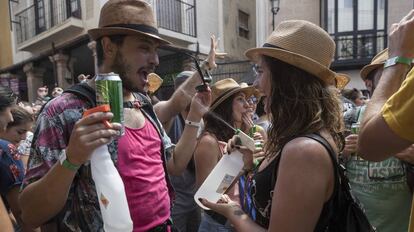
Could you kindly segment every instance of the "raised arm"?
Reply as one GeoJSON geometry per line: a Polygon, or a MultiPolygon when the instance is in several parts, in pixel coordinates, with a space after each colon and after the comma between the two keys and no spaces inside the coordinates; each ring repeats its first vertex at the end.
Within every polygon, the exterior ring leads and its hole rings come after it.
{"type": "MultiPolygon", "coordinates": [[[[403,86],[401,85],[410,68],[408,65],[399,63],[395,65],[384,69],[382,76],[370,102],[367,107],[361,127],[358,144],[358,153],[366,159],[374,161],[384,160],[390,156],[399,152],[406,148],[413,142],[404,138],[389,126],[393,120],[392,118],[384,119],[384,104],[398,110],[404,107],[414,107],[414,101],[411,97],[414,84],[414,77],[408,77],[403,86]],[[399,99],[398,101],[393,99],[399,99]]],[[[394,57],[398,56],[412,59],[414,56],[414,10],[413,10],[397,24],[392,25],[389,37],[389,57],[394,57]]],[[[410,117],[413,118],[412,114],[410,117]]]]}
{"type": "MultiPolygon", "coordinates": [[[[194,96],[196,92],[195,87],[203,83],[197,71],[192,76],[185,81],[173,94],[169,100],[165,101],[161,101],[154,106],[154,109],[159,119],[167,131],[170,127],[171,123],[170,123],[176,115],[185,110],[186,108],[191,102],[192,97],[194,96]]],[[[218,56],[223,56],[225,53],[217,53],[216,50],[218,43],[213,35],[211,38],[211,45],[209,54],[205,63],[207,69],[213,69],[217,66],[214,59],[218,56]]]]}
{"type": "Polygon", "coordinates": [[[197,143],[197,135],[199,127],[197,125],[201,120],[203,116],[208,110],[211,103],[211,93],[209,89],[207,92],[201,92],[196,94],[193,98],[190,109],[189,113],[186,119],[195,125],[189,125],[186,123],[182,134],[175,148],[171,159],[168,161],[167,166],[168,172],[173,175],[180,175],[184,171],[192,157],[197,143]]]}

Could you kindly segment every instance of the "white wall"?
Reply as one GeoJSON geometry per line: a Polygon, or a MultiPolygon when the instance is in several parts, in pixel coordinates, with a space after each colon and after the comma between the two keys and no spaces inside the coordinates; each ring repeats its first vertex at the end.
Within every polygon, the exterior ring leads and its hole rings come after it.
{"type": "MultiPolygon", "coordinates": [[[[223,34],[219,32],[219,26],[224,24],[222,15],[219,15],[219,2],[226,0],[196,0],[197,16],[197,39],[200,44],[200,52],[206,54],[210,51],[210,37],[213,33],[217,37],[223,38],[223,34]]],[[[223,47],[219,47],[219,50],[223,51],[223,47]]]]}

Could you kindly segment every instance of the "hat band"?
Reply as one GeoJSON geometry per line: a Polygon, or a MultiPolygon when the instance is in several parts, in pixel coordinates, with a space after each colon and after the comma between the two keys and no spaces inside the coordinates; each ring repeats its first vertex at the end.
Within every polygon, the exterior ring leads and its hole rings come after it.
{"type": "Polygon", "coordinates": [[[265,43],[265,45],[264,43],[262,47],[266,48],[267,47],[280,49],[287,50],[278,46],[273,45],[268,43],[265,43]]]}
{"type": "Polygon", "coordinates": [[[237,89],[242,89],[239,87],[234,87],[230,89],[229,89],[220,95],[212,102],[211,106],[215,105],[222,97],[228,94],[228,93],[237,89]]]}
{"type": "Polygon", "coordinates": [[[143,24],[115,24],[111,25],[104,26],[106,27],[119,27],[136,30],[142,32],[152,34],[158,36],[159,36],[159,33],[157,28],[143,24]]]}

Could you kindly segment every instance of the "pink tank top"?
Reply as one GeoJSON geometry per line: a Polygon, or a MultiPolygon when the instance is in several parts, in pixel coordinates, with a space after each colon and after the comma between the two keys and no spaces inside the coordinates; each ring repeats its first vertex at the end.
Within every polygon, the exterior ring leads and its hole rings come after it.
{"type": "Polygon", "coordinates": [[[163,223],[170,217],[170,198],[168,192],[163,165],[161,157],[161,140],[155,127],[147,120],[142,128],[136,129],[125,127],[125,135],[119,139],[118,150],[118,170],[124,183],[130,212],[133,222],[134,232],[143,232],[163,223]]]}

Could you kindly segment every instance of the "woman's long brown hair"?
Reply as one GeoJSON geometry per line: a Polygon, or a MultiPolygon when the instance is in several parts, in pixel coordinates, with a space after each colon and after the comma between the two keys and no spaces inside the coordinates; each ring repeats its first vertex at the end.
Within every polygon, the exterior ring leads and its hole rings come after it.
{"type": "Polygon", "coordinates": [[[270,104],[271,122],[272,124],[269,130],[269,135],[265,150],[269,156],[276,155],[279,150],[287,143],[291,140],[299,136],[317,132],[323,129],[327,130],[333,138],[338,147],[342,150],[343,144],[342,132],[343,128],[342,112],[339,99],[333,88],[326,86],[323,81],[311,74],[299,68],[276,59],[267,56],[263,56],[264,61],[271,73],[271,96],[267,96],[270,104]]]}

